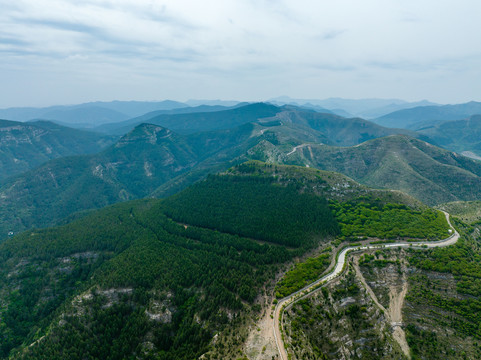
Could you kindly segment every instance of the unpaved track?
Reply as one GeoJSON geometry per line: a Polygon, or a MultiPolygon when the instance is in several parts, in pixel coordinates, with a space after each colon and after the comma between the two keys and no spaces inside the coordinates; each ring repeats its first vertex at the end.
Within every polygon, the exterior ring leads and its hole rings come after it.
{"type": "MultiPolygon", "coordinates": [[[[336,265],[332,271],[304,288],[278,301],[278,303],[275,308],[272,324],[275,339],[279,354],[279,359],[284,360],[288,360],[288,356],[282,339],[281,330],[281,326],[282,318],[285,307],[290,306],[296,302],[310,295],[320,288],[338,277],[343,272],[346,261],[346,257],[349,252],[385,248],[409,247],[424,248],[445,247],[456,243],[459,238],[459,234],[450,223],[449,214],[443,211],[446,217],[447,221],[453,232],[451,236],[443,240],[432,242],[425,241],[412,243],[404,242],[375,245],[368,245],[344,248],[338,252],[336,265]]],[[[399,312],[401,315],[401,308],[399,312]]],[[[402,303],[399,305],[402,307],[402,303]]]]}
{"type": "Polygon", "coordinates": [[[400,346],[404,354],[410,359],[410,355],[409,346],[406,339],[405,333],[402,327],[402,309],[405,297],[408,289],[406,276],[403,273],[403,283],[402,290],[398,293],[396,286],[391,285],[389,295],[390,299],[389,308],[387,309],[381,304],[372,289],[366,281],[359,267],[359,256],[356,256],[353,262],[356,275],[373,301],[381,311],[383,311],[388,321],[393,329],[393,337],[400,346]]]}
{"type": "Polygon", "coordinates": [[[359,258],[360,257],[356,256],[353,262],[355,271],[358,278],[359,279],[369,295],[373,301],[377,306],[380,309],[384,312],[386,316],[388,316],[388,312],[386,308],[378,301],[377,297],[370,286],[367,283],[359,267],[359,258]]]}
{"type": "Polygon", "coordinates": [[[407,279],[405,273],[403,275],[403,283],[402,290],[398,293],[395,286],[390,286],[390,295],[389,316],[391,323],[394,327],[393,334],[393,338],[397,341],[405,355],[410,359],[411,358],[410,353],[409,346],[406,339],[406,334],[401,326],[402,322],[402,309],[404,302],[405,297],[407,293],[408,288],[408,284],[407,279]]]}
{"type": "MultiPolygon", "coordinates": [[[[302,145],[295,146],[290,152],[285,155],[288,156],[296,152],[297,150],[297,149],[301,148],[312,145],[310,144],[300,144],[302,145]]],[[[311,153],[312,155],[312,150],[311,153]]]]}

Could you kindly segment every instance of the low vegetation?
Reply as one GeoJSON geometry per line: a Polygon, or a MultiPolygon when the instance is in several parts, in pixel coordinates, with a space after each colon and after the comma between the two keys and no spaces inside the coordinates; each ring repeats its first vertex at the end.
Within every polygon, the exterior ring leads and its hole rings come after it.
{"type": "Polygon", "coordinates": [[[276,298],[282,298],[292,293],[301,289],[305,286],[319,278],[322,273],[326,270],[331,262],[331,248],[326,248],[318,257],[309,258],[304,262],[297,263],[292,267],[276,285],[276,293],[275,291],[276,298]]]}
{"type": "Polygon", "coordinates": [[[342,239],[351,240],[357,240],[364,237],[370,237],[384,239],[391,239],[412,238],[434,240],[446,238],[449,235],[448,230],[449,227],[443,213],[427,208],[417,210],[410,208],[403,204],[384,204],[380,201],[374,202],[366,202],[361,199],[356,200],[358,201],[340,202],[331,201],[330,205],[338,221],[341,228],[342,239]]]}

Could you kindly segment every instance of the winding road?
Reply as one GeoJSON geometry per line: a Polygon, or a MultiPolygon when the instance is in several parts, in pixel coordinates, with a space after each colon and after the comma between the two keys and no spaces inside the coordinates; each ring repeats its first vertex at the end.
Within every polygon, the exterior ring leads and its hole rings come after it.
{"type": "Polygon", "coordinates": [[[281,327],[284,310],[286,307],[291,306],[296,302],[310,295],[314,292],[335,279],[343,272],[346,262],[347,254],[351,252],[384,248],[416,247],[421,249],[448,246],[456,243],[459,238],[459,234],[452,225],[449,218],[449,214],[443,211],[446,217],[448,223],[452,230],[452,235],[445,239],[439,241],[407,242],[402,242],[385,244],[369,245],[365,245],[350,247],[346,247],[340,250],[336,255],[336,262],[333,270],[329,273],[303,288],[284,298],[278,301],[274,311],[273,320],[273,325],[274,335],[280,359],[284,360],[288,360],[288,356],[284,344],[281,333],[281,327]]]}

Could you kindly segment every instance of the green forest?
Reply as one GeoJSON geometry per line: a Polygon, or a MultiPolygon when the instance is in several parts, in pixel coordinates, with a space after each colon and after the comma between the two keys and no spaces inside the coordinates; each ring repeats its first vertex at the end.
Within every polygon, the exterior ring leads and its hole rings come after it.
{"type": "Polygon", "coordinates": [[[276,183],[274,178],[260,176],[212,175],[205,181],[195,184],[177,195],[172,196],[164,202],[165,213],[174,220],[179,222],[212,229],[293,247],[299,247],[308,244],[312,244],[313,238],[339,234],[339,227],[325,199],[310,193],[299,193],[299,185],[295,183],[285,186],[276,183]]]}
{"type": "Polygon", "coordinates": [[[249,313],[259,311],[256,298],[262,286],[273,279],[280,266],[313,246],[316,240],[338,235],[339,229],[326,200],[312,194],[300,194],[295,186],[284,187],[258,177],[212,176],[195,187],[167,200],[141,200],[123,203],[85,214],[69,224],[55,228],[25,232],[0,244],[0,262],[5,265],[0,270],[0,301],[5,304],[0,311],[0,358],[51,359],[116,359],[120,357],[168,359],[193,359],[208,351],[212,337],[227,327],[236,326],[249,313]],[[231,199],[239,199],[237,205],[231,199]]]}
{"type": "Polygon", "coordinates": [[[301,289],[305,286],[319,278],[322,273],[326,270],[331,262],[331,248],[329,247],[323,251],[323,253],[316,257],[308,258],[305,262],[301,262],[294,265],[276,285],[276,293],[275,291],[276,298],[282,298],[292,293],[301,289]]]}
{"type": "Polygon", "coordinates": [[[383,239],[395,239],[406,238],[436,240],[445,238],[449,236],[447,222],[443,213],[439,211],[427,208],[419,210],[412,209],[403,204],[384,204],[380,201],[365,201],[361,198],[355,200],[342,203],[337,201],[330,201],[330,206],[334,213],[341,229],[342,239],[351,240],[357,240],[361,237],[371,237],[383,239]]]}

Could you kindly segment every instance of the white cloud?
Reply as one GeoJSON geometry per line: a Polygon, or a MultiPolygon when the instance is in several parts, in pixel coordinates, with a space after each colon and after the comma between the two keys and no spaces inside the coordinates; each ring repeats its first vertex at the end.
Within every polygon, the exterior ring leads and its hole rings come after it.
{"type": "Polygon", "coordinates": [[[481,2],[474,0],[447,1],[419,0],[340,0],[336,1],[292,0],[276,1],[206,0],[201,2],[192,0],[90,0],[81,2],[54,0],[19,0],[15,2],[0,0],[0,76],[8,81],[0,94],[0,106],[74,102],[98,99],[130,99],[230,97],[252,100],[287,94],[297,97],[379,97],[428,98],[439,101],[463,101],[476,98],[480,92],[480,73],[477,65],[481,59],[481,46],[479,42],[481,2]],[[463,85],[458,93],[444,90],[452,84],[463,85]],[[64,92],[67,83],[76,91],[64,92]],[[423,86],[415,85],[422,80],[423,86]]]}

